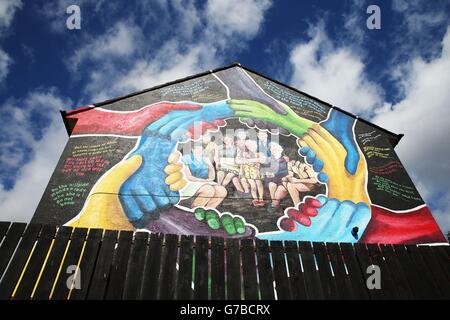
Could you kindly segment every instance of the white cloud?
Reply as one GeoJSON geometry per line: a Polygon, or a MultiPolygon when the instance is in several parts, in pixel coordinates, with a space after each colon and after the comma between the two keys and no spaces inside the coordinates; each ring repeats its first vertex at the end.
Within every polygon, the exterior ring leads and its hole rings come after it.
{"type": "Polygon", "coordinates": [[[383,105],[383,90],[376,84],[368,79],[365,74],[365,66],[362,57],[358,54],[356,49],[349,46],[336,46],[329,38],[325,32],[321,23],[316,26],[310,28],[309,32],[310,40],[296,45],[291,53],[290,59],[293,69],[293,75],[291,81],[292,85],[308,93],[332,104],[354,113],[365,116],[370,115],[374,109],[383,105]]]}
{"type": "Polygon", "coordinates": [[[73,71],[77,71],[81,63],[88,61],[94,61],[111,59],[123,57],[128,57],[135,52],[138,47],[142,44],[142,35],[140,29],[130,23],[120,21],[115,24],[104,34],[98,37],[91,38],[82,46],[76,49],[74,53],[68,61],[69,68],[73,71]]]}
{"type": "Polygon", "coordinates": [[[17,101],[11,100],[0,108],[2,119],[9,119],[1,128],[2,139],[0,147],[2,151],[0,162],[2,169],[11,170],[19,170],[13,189],[6,190],[4,186],[0,184],[0,220],[7,221],[21,221],[28,222],[32,217],[67,140],[67,133],[57,111],[68,105],[70,101],[57,96],[53,89],[46,91],[36,91],[29,94],[25,99],[17,101]],[[35,118],[30,115],[34,113],[45,114],[47,123],[40,138],[34,137],[30,132],[34,126],[40,125],[35,118]],[[29,160],[23,164],[27,156],[31,156],[29,160]]]}
{"type": "Polygon", "coordinates": [[[111,98],[111,94],[118,95],[140,90],[168,82],[194,74],[215,63],[214,56],[213,48],[206,48],[199,44],[188,48],[184,51],[180,49],[177,42],[173,41],[169,41],[161,48],[156,56],[150,59],[139,59],[128,72],[118,75],[117,79],[112,81],[111,86],[105,86],[105,79],[103,79],[103,72],[91,74],[97,81],[92,81],[87,88],[90,94],[94,95],[96,101],[111,98]]]}
{"type": "MultiPolygon", "coordinates": [[[[16,11],[22,8],[23,4],[22,4],[21,0],[2,0],[0,3],[0,38],[4,35],[5,30],[10,26],[16,11]]],[[[5,80],[9,72],[10,66],[13,61],[11,57],[0,47],[0,84],[5,80]]]]}
{"type": "Polygon", "coordinates": [[[450,3],[447,1],[406,0],[394,0],[391,4],[393,12],[392,18],[396,23],[392,27],[390,34],[395,42],[393,45],[395,49],[394,63],[401,61],[406,57],[419,56],[425,57],[429,56],[434,57],[434,52],[440,52],[439,43],[435,41],[436,35],[441,36],[441,31],[446,32],[439,27],[448,25],[450,10],[450,3]]]}
{"type": "MultiPolygon", "coordinates": [[[[163,40],[156,38],[151,35],[143,40],[140,35],[145,31],[137,31],[135,27],[126,29],[135,30],[131,33],[130,47],[135,50],[127,50],[125,55],[98,54],[96,60],[96,68],[88,73],[89,82],[85,86],[86,95],[91,99],[87,103],[98,102],[102,100],[125,94],[184,77],[203,70],[216,67],[223,62],[224,53],[233,53],[243,49],[247,41],[257,35],[260,31],[264,20],[264,16],[271,4],[270,0],[257,1],[253,0],[231,1],[209,1],[204,8],[195,5],[195,2],[187,1],[181,5],[180,0],[173,0],[169,2],[163,2],[159,4],[161,11],[159,24],[163,33],[169,28],[169,33],[163,40]]],[[[116,38],[117,33],[110,33],[98,37],[94,37],[73,56],[69,59],[74,65],[78,65],[77,61],[93,59],[87,52],[92,52],[91,43],[101,43],[100,39],[116,38]]],[[[110,41],[121,45],[121,41],[110,41]]],[[[112,50],[108,49],[105,53],[112,51],[114,46],[110,46],[112,50]]]]}
{"type": "Polygon", "coordinates": [[[10,25],[13,19],[14,15],[16,11],[17,10],[22,8],[23,4],[21,0],[3,0],[1,1],[0,2],[0,29],[3,28],[8,28],[10,25]]]}
{"type": "Polygon", "coordinates": [[[206,12],[206,18],[213,33],[216,34],[217,31],[226,36],[230,36],[236,34],[247,39],[254,37],[260,30],[266,10],[271,6],[271,1],[267,0],[249,0],[245,1],[239,0],[210,0],[207,5],[206,12]]]}
{"type": "Polygon", "coordinates": [[[5,79],[9,71],[9,68],[11,64],[12,60],[6,52],[4,52],[0,47],[0,83],[5,79]]]}
{"type": "Polygon", "coordinates": [[[442,51],[436,58],[430,61],[426,61],[419,57],[414,59],[401,69],[408,70],[402,83],[405,97],[393,106],[388,106],[380,110],[372,121],[392,131],[404,133],[405,136],[396,148],[398,154],[409,170],[415,177],[421,191],[426,199],[432,200],[437,199],[440,208],[433,213],[443,223],[446,229],[450,230],[450,202],[438,199],[450,199],[450,184],[448,180],[450,176],[450,145],[447,140],[450,135],[450,119],[449,115],[450,101],[450,26],[442,41],[442,51]]]}

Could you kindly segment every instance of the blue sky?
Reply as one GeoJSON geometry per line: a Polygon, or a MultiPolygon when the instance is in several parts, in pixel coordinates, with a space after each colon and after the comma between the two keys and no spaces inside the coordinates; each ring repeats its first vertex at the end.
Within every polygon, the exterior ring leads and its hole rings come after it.
{"type": "Polygon", "coordinates": [[[164,1],[110,1],[64,0],[46,1],[0,0],[0,7],[0,177],[0,220],[29,220],[42,194],[67,139],[58,110],[69,110],[237,61],[248,67],[293,86],[405,136],[396,149],[444,232],[450,229],[450,145],[447,141],[450,133],[450,2],[442,0],[424,1],[413,0],[375,1],[272,1],[268,0],[164,1]],[[81,7],[81,30],[67,30],[66,25],[66,9],[71,3],[81,7]],[[367,6],[377,4],[381,10],[381,30],[370,30],[366,28],[367,6]]]}

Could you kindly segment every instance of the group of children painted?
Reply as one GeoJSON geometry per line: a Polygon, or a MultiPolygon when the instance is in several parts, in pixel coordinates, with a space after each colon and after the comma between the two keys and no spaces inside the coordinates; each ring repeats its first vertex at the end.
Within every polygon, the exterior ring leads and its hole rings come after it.
{"type": "Polygon", "coordinates": [[[184,176],[189,182],[185,188],[180,191],[182,199],[192,198],[191,207],[200,207],[216,208],[228,195],[227,186],[231,183],[235,189],[234,195],[229,197],[239,199],[249,199],[252,206],[259,207],[267,206],[268,212],[277,212],[280,208],[280,202],[289,194],[294,206],[301,202],[301,194],[313,190],[317,181],[317,175],[311,167],[302,161],[290,159],[285,153],[283,148],[279,143],[269,141],[269,135],[266,131],[260,130],[256,133],[256,137],[252,139],[246,130],[239,129],[231,134],[226,132],[220,145],[213,141],[211,135],[203,135],[201,143],[192,143],[191,151],[182,158],[184,165],[184,176]]]}

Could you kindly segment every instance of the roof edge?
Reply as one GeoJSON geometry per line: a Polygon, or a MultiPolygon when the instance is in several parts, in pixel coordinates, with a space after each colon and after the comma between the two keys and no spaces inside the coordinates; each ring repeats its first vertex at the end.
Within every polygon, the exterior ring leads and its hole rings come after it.
{"type": "Polygon", "coordinates": [[[71,130],[68,122],[67,115],[68,115],[66,111],[64,110],[60,110],[60,113],[64,123],[64,125],[68,135],[69,137],[71,134],[71,130]]]}
{"type": "Polygon", "coordinates": [[[389,135],[394,139],[389,139],[394,148],[396,146],[404,135],[395,133],[379,126],[369,121],[359,117],[347,111],[342,109],[302,91],[291,86],[269,77],[242,65],[238,62],[234,62],[226,66],[206,71],[182,78],[162,84],[121,96],[95,103],[88,107],[83,107],[67,112],[62,110],[61,113],[69,137],[71,132],[69,124],[67,120],[67,116],[86,111],[98,107],[141,94],[162,88],[171,85],[190,80],[204,76],[213,73],[236,67],[240,67],[245,70],[253,73],[261,77],[294,91],[329,107],[337,110],[343,113],[375,128],[389,135]]]}

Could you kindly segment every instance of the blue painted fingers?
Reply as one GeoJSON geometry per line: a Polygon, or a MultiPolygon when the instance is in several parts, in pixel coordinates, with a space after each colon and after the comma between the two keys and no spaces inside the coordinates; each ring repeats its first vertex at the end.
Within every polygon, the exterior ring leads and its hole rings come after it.
{"type": "MultiPolygon", "coordinates": [[[[361,238],[371,218],[371,211],[367,204],[362,202],[358,203],[354,203],[348,200],[342,201],[335,199],[329,199],[322,195],[316,197],[321,206],[318,209],[316,203],[307,200],[299,206],[298,210],[292,208],[287,210],[287,215],[281,218],[279,222],[280,228],[284,231],[268,233],[262,233],[258,237],[262,239],[273,240],[282,240],[344,242],[355,243],[361,238]],[[314,203],[313,207],[307,202],[314,203]]],[[[311,200],[315,198],[308,198],[311,200]]]]}

